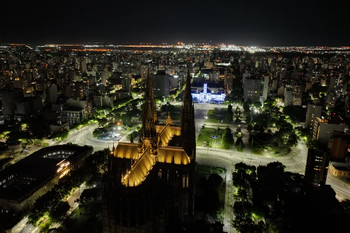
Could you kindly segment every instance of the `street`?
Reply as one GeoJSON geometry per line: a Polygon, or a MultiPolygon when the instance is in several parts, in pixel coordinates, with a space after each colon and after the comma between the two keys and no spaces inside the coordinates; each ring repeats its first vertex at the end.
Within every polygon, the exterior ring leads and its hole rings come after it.
{"type": "MultiPolygon", "coordinates": [[[[74,132],[69,135],[67,139],[60,143],[60,144],[71,143],[76,144],[82,146],[86,145],[93,146],[95,151],[104,150],[102,149],[110,148],[110,150],[113,146],[113,141],[109,141],[99,140],[93,137],[93,131],[99,126],[96,124],[92,124],[78,131],[74,132]]],[[[114,141],[115,145],[116,146],[118,142],[114,141]]]]}
{"type": "MultiPolygon", "coordinates": [[[[37,233],[41,232],[39,226],[35,227],[31,224],[28,224],[28,218],[26,215],[14,228],[13,226],[11,233],[37,233]]],[[[84,182],[80,187],[75,190],[72,195],[70,195],[67,199],[67,201],[70,206],[70,208],[67,213],[67,216],[71,214],[78,206],[78,204],[75,200],[79,199],[82,193],[86,188],[86,184],[84,182]]],[[[54,223],[52,227],[50,228],[57,228],[62,224],[60,223],[54,223]]]]}
{"type": "Polygon", "coordinates": [[[343,200],[347,199],[350,200],[350,191],[349,193],[350,188],[348,187],[344,181],[328,173],[326,183],[327,184],[331,185],[335,192],[336,192],[338,200],[343,200]]]}
{"type": "MultiPolygon", "coordinates": [[[[248,145],[242,153],[233,148],[226,150],[221,149],[197,146],[196,162],[201,165],[222,167],[226,168],[226,186],[225,203],[224,230],[231,233],[237,232],[231,225],[233,218],[232,206],[234,203],[233,197],[232,174],[235,163],[243,162],[247,164],[257,166],[262,165],[266,165],[271,162],[278,161],[282,163],[286,166],[286,171],[295,172],[304,175],[307,155],[308,150],[304,142],[300,141],[296,147],[292,148],[292,152],[286,156],[264,156],[252,154],[248,145]]],[[[81,146],[88,145],[93,146],[95,152],[107,148],[112,148],[114,141],[107,141],[99,140],[93,137],[93,131],[99,126],[96,124],[92,124],[78,131],[72,132],[67,139],[60,143],[54,143],[56,144],[73,143],[81,146]]],[[[197,139],[203,125],[209,109],[216,108],[226,108],[226,105],[206,104],[195,104],[195,119],[196,137],[197,139]]],[[[344,199],[350,199],[350,188],[346,186],[343,181],[328,175],[327,184],[331,185],[335,192],[344,199]]],[[[24,218],[14,227],[12,232],[17,233],[35,233],[39,231],[38,227],[34,228],[32,224],[27,224],[27,218],[24,218]]],[[[71,207],[70,214],[78,205],[75,201],[80,195],[85,186],[80,189],[78,189],[67,199],[71,207]]],[[[231,131],[237,129],[237,124],[230,124],[231,131]]],[[[244,141],[248,138],[248,133],[244,131],[244,141]]],[[[128,141],[125,135],[120,141],[128,141]]],[[[117,140],[113,145],[117,146],[117,140]]]]}
{"type": "Polygon", "coordinates": [[[305,165],[299,159],[295,159],[295,155],[290,155],[282,157],[264,157],[260,156],[252,155],[250,153],[234,151],[232,150],[228,151],[219,149],[214,149],[203,147],[197,147],[196,155],[196,159],[197,163],[201,165],[222,167],[226,168],[226,184],[225,205],[224,230],[229,233],[235,233],[236,231],[231,225],[233,218],[233,214],[232,207],[234,203],[233,195],[234,189],[232,185],[232,177],[233,167],[236,163],[243,162],[247,164],[257,166],[262,165],[266,165],[271,162],[278,161],[282,162],[286,167],[286,171],[295,172],[303,174],[305,169],[305,165]]]}
{"type": "MultiPolygon", "coordinates": [[[[292,148],[292,152],[286,156],[272,157],[256,155],[250,152],[249,146],[245,147],[243,152],[240,152],[234,149],[225,150],[213,148],[201,147],[197,147],[197,163],[203,165],[222,167],[226,168],[226,187],[225,206],[224,229],[228,232],[236,232],[234,228],[232,228],[230,223],[232,219],[232,205],[234,201],[232,197],[233,192],[232,181],[231,183],[233,168],[236,163],[243,162],[247,164],[257,166],[262,165],[266,165],[271,162],[278,161],[283,163],[286,167],[286,171],[299,173],[303,175],[305,171],[305,167],[307,156],[307,148],[304,141],[300,141],[296,147],[292,148]]],[[[92,133],[97,126],[98,125],[93,125],[87,127],[79,132],[74,133],[65,141],[82,145],[90,145],[94,147],[95,151],[101,150],[108,147],[112,149],[113,143],[112,141],[107,142],[93,138],[92,133]]],[[[208,104],[194,104],[195,108],[195,120],[196,138],[197,138],[203,125],[205,122],[205,116],[207,116],[209,109],[218,108],[218,109],[227,107],[226,105],[208,104]]],[[[341,180],[328,176],[327,184],[331,185],[337,193],[339,195],[350,200],[350,190],[341,180]]],[[[245,132],[245,127],[241,123],[244,134],[244,142],[247,146],[248,132],[245,132]]],[[[237,124],[231,124],[230,127],[234,133],[237,126],[237,124]]],[[[128,141],[125,136],[120,141],[128,141]]],[[[115,146],[118,144],[115,141],[115,146]]]]}

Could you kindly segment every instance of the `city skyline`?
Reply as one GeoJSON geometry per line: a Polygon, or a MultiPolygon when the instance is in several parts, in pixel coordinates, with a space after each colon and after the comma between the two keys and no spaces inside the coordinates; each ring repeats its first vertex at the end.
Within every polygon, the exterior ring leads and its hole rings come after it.
{"type": "MultiPolygon", "coordinates": [[[[17,8],[17,22],[30,15],[44,22],[40,27],[28,18],[24,27],[12,27],[23,40],[32,34],[34,43],[5,43],[2,39],[16,36],[8,31],[9,24],[1,28],[8,33],[0,35],[0,232],[25,233],[54,232],[77,233],[190,233],[194,232],[237,233],[285,233],[304,232],[310,228],[315,232],[340,232],[346,229],[350,210],[350,46],[246,46],[239,42],[208,41],[200,35],[188,34],[187,39],[170,38],[167,45],[162,40],[173,34],[172,27],[180,22],[169,23],[169,16],[175,12],[182,21],[191,13],[194,17],[178,29],[178,37],[184,37],[183,31],[207,27],[206,32],[222,36],[224,24],[220,26],[226,11],[240,11],[231,4],[214,3],[223,8],[219,14],[216,8],[204,11],[210,4],[203,2],[185,9],[180,2],[159,4],[157,8],[148,1],[106,5],[101,1],[95,11],[85,11],[92,6],[88,0],[73,7],[65,1],[53,7],[28,3],[26,11],[20,11],[25,5],[17,8]],[[121,38],[130,38],[134,35],[134,42],[81,42],[107,40],[118,32],[121,38]],[[131,31],[136,19],[143,23],[138,31],[131,31]],[[128,14],[129,23],[121,27],[120,18],[128,14]],[[96,40],[81,32],[85,30],[101,37],[96,40]],[[127,11],[136,6],[142,9],[142,14],[127,11]],[[191,11],[198,5],[204,15],[191,11]],[[154,33],[158,21],[165,26],[154,33]],[[75,29],[74,33],[68,33],[67,28],[75,29]],[[101,25],[99,30],[94,29],[97,23],[101,25]],[[60,26],[54,25],[60,19],[60,26]]],[[[308,35],[319,29],[329,38],[341,38],[344,42],[348,37],[332,34],[331,27],[321,22],[334,21],[329,14],[323,21],[313,18],[312,24],[318,24],[308,35]]],[[[246,27],[250,19],[242,20],[258,12],[263,12],[262,19],[272,17],[266,9],[272,2],[258,3],[239,23],[246,27]]],[[[288,17],[286,6],[274,5],[278,11],[273,17],[277,23],[281,12],[288,17]]],[[[298,5],[294,1],[291,9],[302,9],[311,4],[298,5]]],[[[263,28],[259,31],[271,35],[264,39],[273,41],[272,34],[263,28]]],[[[306,34],[294,34],[302,40],[306,34]]],[[[227,29],[227,39],[232,36],[227,29]]],[[[256,32],[256,39],[263,35],[256,32]]]]}
{"type": "Polygon", "coordinates": [[[96,41],[133,44],[141,42],[158,43],[174,43],[178,41],[191,42],[224,43],[244,45],[271,46],[299,46],[322,45],[333,46],[346,45],[350,38],[350,33],[345,30],[348,20],[345,13],[350,3],[335,4],[328,4],[324,2],[303,2],[298,0],[290,4],[281,4],[276,1],[247,3],[237,2],[226,2],[214,4],[206,1],[200,3],[188,2],[164,2],[158,1],[146,2],[142,1],[124,2],[100,1],[98,5],[90,1],[80,2],[64,2],[45,4],[5,2],[2,9],[7,9],[3,15],[5,22],[2,27],[4,33],[0,37],[0,43],[31,43],[35,44],[58,43],[76,43],[84,41],[96,41]],[[16,11],[16,18],[12,13],[16,11]]]}

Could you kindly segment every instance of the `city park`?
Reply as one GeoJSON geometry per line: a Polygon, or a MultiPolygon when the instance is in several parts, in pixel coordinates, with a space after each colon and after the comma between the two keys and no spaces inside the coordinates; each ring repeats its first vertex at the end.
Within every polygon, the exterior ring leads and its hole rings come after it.
{"type": "MultiPolygon", "coordinates": [[[[278,107],[276,99],[267,99],[264,103],[248,101],[226,101],[221,104],[214,105],[205,103],[196,103],[195,107],[197,139],[197,148],[214,148],[226,151],[246,152],[261,156],[283,156],[291,152],[291,148],[297,145],[299,140],[311,141],[311,136],[300,127],[294,115],[295,111],[292,107],[278,107]],[[197,110],[206,108],[203,115],[197,115],[197,110]]],[[[90,136],[95,139],[97,143],[111,142],[116,145],[119,140],[137,140],[141,131],[142,99],[130,97],[116,102],[114,107],[97,109],[92,119],[86,120],[75,125],[69,131],[65,130],[51,135],[50,139],[35,139],[32,132],[36,125],[31,122],[24,122],[14,131],[4,131],[1,135],[3,140],[14,142],[20,141],[26,147],[36,146],[41,147],[59,143],[69,143],[72,134],[81,132],[84,128],[95,127],[90,136]]],[[[236,207],[236,212],[241,210],[249,199],[247,195],[248,187],[240,187],[240,181],[234,180],[235,193],[228,192],[227,188],[232,186],[225,185],[228,181],[226,168],[199,165],[197,173],[198,191],[198,201],[197,208],[212,215],[217,222],[222,222],[225,216],[225,195],[234,195],[244,201],[241,208],[236,207]],[[207,207],[208,202],[215,203],[207,207]]],[[[53,203],[52,196],[55,191],[43,196],[35,205],[36,210],[28,217],[30,223],[43,229],[49,229],[63,218],[59,217],[68,210],[69,206],[60,200],[69,198],[81,183],[87,182],[90,187],[95,185],[100,186],[102,185],[104,171],[99,169],[107,164],[95,155],[94,158],[99,161],[99,168],[93,168],[90,173],[86,175],[87,179],[77,179],[73,185],[66,179],[62,181],[57,188],[61,196],[55,196],[54,206],[47,202],[53,203]],[[69,185],[64,184],[68,181],[69,185]]],[[[180,123],[181,107],[181,100],[177,95],[167,99],[162,98],[156,99],[158,110],[158,121],[163,121],[170,115],[174,125],[180,123]]],[[[79,224],[85,225],[81,220],[81,216],[86,216],[86,211],[92,211],[83,200],[76,200],[81,204],[81,208],[77,208],[74,212],[81,212],[77,215],[73,213],[63,225],[71,225],[74,218],[79,219],[79,224]]],[[[251,167],[237,168],[237,171],[249,176],[255,168],[251,167]]],[[[256,211],[250,212],[254,221],[249,224],[254,227],[260,218],[256,211]]],[[[232,223],[237,229],[244,228],[241,223],[247,220],[237,219],[232,223]]],[[[96,162],[90,161],[93,165],[96,162]]]]}

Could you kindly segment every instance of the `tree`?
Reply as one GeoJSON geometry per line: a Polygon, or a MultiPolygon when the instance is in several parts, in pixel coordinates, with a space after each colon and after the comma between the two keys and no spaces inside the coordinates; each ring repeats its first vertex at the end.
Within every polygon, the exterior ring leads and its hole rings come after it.
{"type": "Polygon", "coordinates": [[[68,202],[64,201],[60,201],[56,207],[51,212],[51,217],[55,220],[53,221],[58,221],[62,216],[66,216],[65,215],[70,208],[70,204],[69,206],[68,202]]]}
{"type": "Polygon", "coordinates": [[[219,188],[223,181],[222,177],[220,175],[216,174],[211,174],[213,175],[210,175],[208,179],[207,184],[215,188],[219,188]]]}
{"type": "Polygon", "coordinates": [[[236,116],[238,114],[240,114],[240,109],[237,105],[235,112],[236,116]]]}
{"type": "Polygon", "coordinates": [[[103,128],[96,128],[93,132],[93,137],[98,138],[101,134],[103,132],[103,128]]]}
{"type": "Polygon", "coordinates": [[[264,109],[268,109],[269,110],[273,108],[271,107],[275,107],[277,103],[276,104],[276,100],[270,97],[268,97],[264,102],[264,109]]]}
{"type": "Polygon", "coordinates": [[[260,108],[262,105],[260,101],[256,101],[252,104],[257,108],[260,108]]]}
{"type": "Polygon", "coordinates": [[[229,103],[227,111],[228,112],[233,114],[232,107],[231,103],[230,105],[229,103]]]}
{"type": "Polygon", "coordinates": [[[225,123],[230,123],[233,119],[233,115],[232,106],[233,105],[229,104],[227,110],[225,114],[225,123]]]}
{"type": "Polygon", "coordinates": [[[277,233],[284,232],[283,225],[283,223],[279,221],[272,221],[274,222],[270,222],[267,226],[266,232],[267,231],[269,233],[277,233]]]}
{"type": "Polygon", "coordinates": [[[252,205],[248,202],[235,202],[233,209],[235,215],[235,219],[233,221],[233,225],[238,231],[242,233],[251,232],[259,232],[259,228],[255,224],[252,219],[252,205]]]}
{"type": "Polygon", "coordinates": [[[299,140],[298,136],[294,133],[294,131],[293,131],[291,132],[290,133],[286,144],[289,148],[290,147],[297,145],[297,144],[299,140]]]}
{"type": "Polygon", "coordinates": [[[238,172],[242,172],[247,173],[248,167],[248,165],[242,162],[238,163],[235,165],[235,171],[238,172]]]}
{"type": "Polygon", "coordinates": [[[238,138],[237,139],[235,144],[236,146],[238,151],[243,151],[244,145],[243,141],[241,137],[240,137],[238,138]]]}
{"type": "Polygon", "coordinates": [[[222,144],[223,144],[225,149],[229,149],[230,148],[234,145],[234,141],[233,136],[230,129],[228,128],[226,128],[225,132],[222,137],[222,144]]]}
{"type": "Polygon", "coordinates": [[[230,113],[231,112],[226,112],[225,117],[225,123],[230,123],[232,121],[233,117],[233,113],[232,112],[230,113]]]}
{"type": "Polygon", "coordinates": [[[252,118],[250,112],[246,112],[244,113],[245,115],[245,119],[247,124],[251,124],[252,122],[252,118]]]}
{"type": "Polygon", "coordinates": [[[240,124],[241,120],[241,116],[240,115],[236,115],[235,123],[240,124]]]}
{"type": "Polygon", "coordinates": [[[250,106],[254,103],[252,103],[251,99],[248,99],[248,100],[244,102],[243,107],[245,112],[250,112],[250,106]]]}
{"type": "Polygon", "coordinates": [[[104,127],[108,122],[109,121],[105,118],[100,119],[98,120],[99,124],[99,127],[104,127]]]}
{"type": "Polygon", "coordinates": [[[253,126],[254,131],[258,131],[257,132],[261,130],[261,128],[259,124],[254,124],[254,128],[253,126]]]}
{"type": "Polygon", "coordinates": [[[284,165],[280,162],[272,162],[268,164],[267,163],[267,168],[272,169],[270,170],[275,170],[280,172],[283,173],[286,167],[285,165],[284,165]]]}
{"type": "Polygon", "coordinates": [[[54,140],[62,141],[68,138],[69,132],[66,128],[65,130],[58,132],[54,134],[53,134],[52,138],[53,136],[54,140]]]}
{"type": "Polygon", "coordinates": [[[247,127],[247,129],[250,133],[252,131],[254,127],[253,126],[252,124],[248,124],[247,127]]]}

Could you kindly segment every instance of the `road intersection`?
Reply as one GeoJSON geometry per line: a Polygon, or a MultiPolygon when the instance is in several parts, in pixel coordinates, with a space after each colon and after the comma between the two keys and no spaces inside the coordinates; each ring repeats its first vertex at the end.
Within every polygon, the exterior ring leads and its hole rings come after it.
{"type": "MultiPolygon", "coordinates": [[[[252,154],[247,146],[243,152],[232,149],[227,150],[197,146],[196,162],[201,165],[220,167],[226,168],[226,184],[225,207],[224,230],[231,233],[235,233],[237,231],[231,226],[231,222],[233,219],[232,206],[234,201],[233,198],[232,173],[236,163],[243,162],[247,164],[256,166],[265,165],[271,162],[278,161],[283,163],[286,167],[286,171],[294,172],[304,174],[307,155],[307,148],[304,142],[301,141],[292,151],[289,155],[276,157],[277,156],[264,156],[252,154]]],[[[103,150],[107,148],[111,149],[113,146],[117,146],[118,141],[109,141],[99,140],[93,137],[93,132],[98,126],[97,124],[93,124],[71,133],[68,138],[59,144],[70,143],[77,144],[82,146],[87,145],[93,146],[95,151],[103,150]]],[[[209,109],[218,108],[226,108],[226,105],[206,104],[195,104],[195,118],[196,138],[197,138],[204,123],[205,124],[205,117],[207,114],[209,109]]],[[[350,199],[350,188],[346,186],[339,180],[331,176],[327,181],[337,193],[337,195],[344,197],[342,198],[350,199]]],[[[26,227],[26,231],[16,231],[18,232],[35,232],[35,228],[31,231],[26,227]]],[[[128,141],[125,136],[120,141],[128,141]]],[[[231,129],[238,126],[236,125],[230,125],[231,129]]],[[[26,224],[25,218],[20,225],[26,224]]]]}

